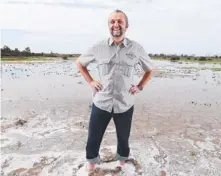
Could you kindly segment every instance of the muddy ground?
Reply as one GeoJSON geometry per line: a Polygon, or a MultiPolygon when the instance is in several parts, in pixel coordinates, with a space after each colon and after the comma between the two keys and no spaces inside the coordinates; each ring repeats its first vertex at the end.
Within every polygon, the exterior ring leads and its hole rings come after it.
{"type": "MultiPolygon", "coordinates": [[[[85,165],[85,147],[87,136],[87,129],[92,95],[92,91],[78,71],[73,61],[54,61],[52,62],[32,62],[24,63],[2,62],[1,72],[2,76],[1,81],[1,176],[23,175],[40,176],[74,176],[87,174],[83,172],[85,165]]],[[[157,71],[142,92],[136,95],[135,109],[130,140],[131,150],[131,157],[138,162],[141,167],[137,170],[134,164],[128,162],[124,168],[116,171],[115,175],[169,176],[221,176],[221,73],[211,68],[220,68],[221,64],[206,64],[160,61],[155,61],[157,71]]],[[[112,120],[106,132],[101,145],[104,159],[109,160],[104,167],[113,167],[108,169],[93,174],[95,175],[114,175],[113,170],[118,168],[117,163],[108,158],[110,151],[114,152],[116,141],[115,127],[112,120]]],[[[95,67],[91,65],[89,71],[95,78],[97,75],[95,67]]],[[[141,74],[138,69],[135,78],[135,84],[139,80],[141,74]]]]}

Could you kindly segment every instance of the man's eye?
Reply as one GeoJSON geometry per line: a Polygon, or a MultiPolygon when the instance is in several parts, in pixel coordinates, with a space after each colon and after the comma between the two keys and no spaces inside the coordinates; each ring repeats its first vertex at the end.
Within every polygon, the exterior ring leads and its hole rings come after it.
{"type": "Polygon", "coordinates": [[[111,20],[111,24],[114,24],[116,22],[112,21],[111,20]]]}

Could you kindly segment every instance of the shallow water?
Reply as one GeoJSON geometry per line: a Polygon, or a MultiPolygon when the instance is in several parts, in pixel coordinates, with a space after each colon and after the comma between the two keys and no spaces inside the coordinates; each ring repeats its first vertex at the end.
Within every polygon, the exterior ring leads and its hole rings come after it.
{"type": "MultiPolygon", "coordinates": [[[[55,62],[25,63],[16,63],[2,62],[1,115],[1,134],[2,175],[9,175],[15,173],[22,175],[56,175],[79,175],[83,171],[78,166],[85,162],[85,144],[87,136],[87,129],[92,95],[92,91],[78,71],[73,61],[53,61],[55,62]],[[19,119],[25,120],[24,125],[19,119]]],[[[154,61],[157,67],[156,72],[143,91],[136,95],[136,102],[130,141],[133,156],[142,166],[141,175],[159,175],[163,170],[168,175],[213,175],[217,176],[221,175],[221,83],[221,72],[212,71],[211,68],[221,68],[220,64],[204,64],[161,61],[154,61]]],[[[112,148],[116,142],[115,129],[112,120],[102,142],[102,148],[112,148]]],[[[93,77],[97,77],[96,66],[92,64],[89,69],[93,77]]],[[[141,73],[138,68],[135,78],[135,83],[139,81],[141,73]]],[[[132,175],[139,175],[135,171],[132,175]]]]}

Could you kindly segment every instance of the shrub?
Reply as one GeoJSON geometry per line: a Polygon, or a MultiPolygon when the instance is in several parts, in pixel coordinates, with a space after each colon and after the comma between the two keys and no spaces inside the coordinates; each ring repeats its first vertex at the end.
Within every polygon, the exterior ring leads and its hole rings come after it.
{"type": "Polygon", "coordinates": [[[64,60],[68,60],[68,57],[66,56],[62,56],[63,61],[64,60]]]}
{"type": "Polygon", "coordinates": [[[206,61],[206,57],[201,57],[200,56],[199,61],[206,61]]]}
{"type": "Polygon", "coordinates": [[[180,57],[176,56],[174,56],[170,58],[171,61],[175,61],[180,60],[180,57]]]}

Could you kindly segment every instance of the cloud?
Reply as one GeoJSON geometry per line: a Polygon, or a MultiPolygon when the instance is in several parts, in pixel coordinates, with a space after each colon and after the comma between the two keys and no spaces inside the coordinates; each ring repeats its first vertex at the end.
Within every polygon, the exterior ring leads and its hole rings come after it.
{"type": "Polygon", "coordinates": [[[57,32],[69,32],[74,33],[83,32],[94,31],[99,29],[99,25],[105,21],[106,23],[106,17],[103,18],[98,16],[103,13],[101,11],[97,11],[93,9],[81,8],[78,7],[74,8],[66,8],[62,6],[50,6],[31,4],[27,5],[21,4],[4,5],[4,9],[2,6],[0,9],[1,13],[0,21],[2,25],[3,23],[3,28],[15,29],[19,29],[31,31],[57,32]],[[99,20],[96,19],[99,17],[99,20]]]}
{"type": "Polygon", "coordinates": [[[103,9],[114,7],[110,5],[98,4],[89,3],[77,2],[69,1],[71,2],[56,1],[58,2],[54,1],[31,1],[33,2],[27,1],[7,1],[3,3],[8,4],[13,4],[20,5],[18,4],[32,5],[30,4],[34,5],[38,5],[55,6],[61,6],[69,8],[73,8],[74,6],[74,8],[78,7],[87,8],[93,8],[97,9],[101,8],[101,9],[105,8],[103,9]]]}
{"type": "Polygon", "coordinates": [[[4,37],[3,43],[11,40],[9,33],[14,36],[19,35],[23,36],[23,41],[19,44],[24,43],[31,44],[37,50],[57,50],[59,44],[59,51],[71,51],[83,52],[90,44],[110,35],[108,32],[107,20],[109,13],[118,8],[123,10],[128,14],[130,26],[128,32],[128,36],[140,42],[148,51],[156,53],[162,52],[169,53],[178,53],[211,54],[221,53],[221,34],[216,31],[221,31],[221,2],[218,0],[209,1],[205,0],[187,0],[183,1],[171,0],[151,0],[147,1],[141,0],[136,1],[132,0],[128,1],[124,0],[119,1],[115,0],[106,0],[108,1],[95,0],[91,1],[87,0],[77,0],[73,1],[69,0],[42,0],[40,1],[18,0],[1,2],[0,11],[0,22],[2,29],[9,30],[18,30],[29,32],[29,34],[22,35],[21,33],[10,31],[4,37]],[[40,43],[48,43],[42,47],[40,43]]]}
{"type": "Polygon", "coordinates": [[[30,47],[32,51],[39,52],[49,52],[54,51],[52,52],[67,53],[78,53],[83,52],[85,51],[87,47],[91,46],[94,42],[95,41],[101,40],[106,36],[101,36],[90,34],[71,34],[59,35],[55,33],[35,32],[29,32],[22,30],[7,29],[3,29],[2,32],[2,48],[4,44],[5,45],[6,45],[13,49],[18,48],[19,50],[23,50],[24,48],[28,46],[30,47]],[[86,47],[82,47],[83,44],[86,47]],[[86,42],[81,42],[83,41],[88,41],[86,42]]]}

